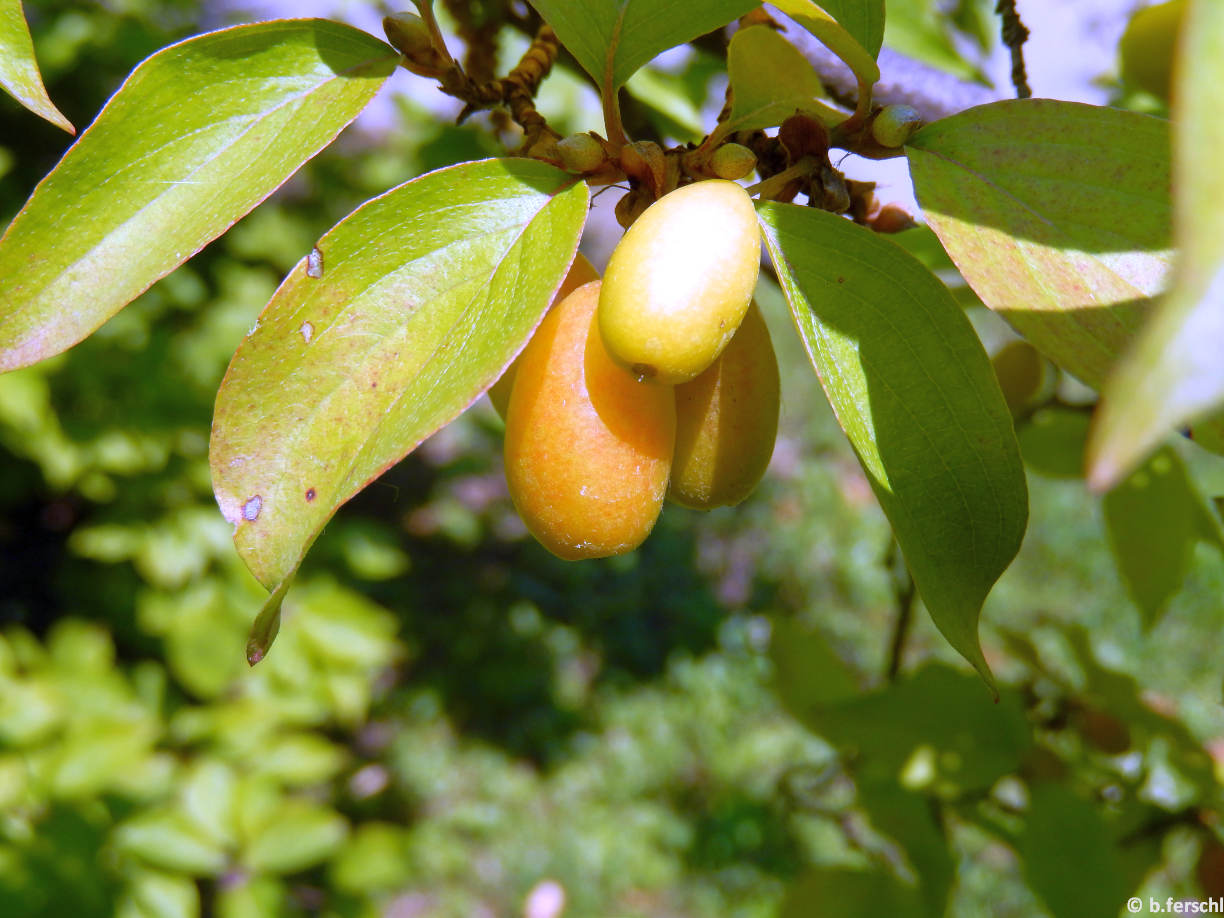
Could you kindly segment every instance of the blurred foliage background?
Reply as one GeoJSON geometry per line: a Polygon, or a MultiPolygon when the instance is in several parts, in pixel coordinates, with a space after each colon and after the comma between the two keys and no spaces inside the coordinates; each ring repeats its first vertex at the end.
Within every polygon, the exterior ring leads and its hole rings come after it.
{"type": "MultiPolygon", "coordinates": [[[[1059,405],[1021,414],[1020,432],[1031,467],[1032,526],[1020,557],[993,593],[983,616],[983,639],[1004,691],[997,704],[910,601],[882,516],[798,346],[781,298],[766,281],[761,294],[783,369],[783,424],[773,464],[761,491],[741,507],[704,515],[669,506],[645,547],[628,557],[575,565],[555,560],[527,537],[507,498],[500,468],[500,421],[483,400],[343,509],[312,551],[269,659],[248,670],[241,648],[263,592],[240,564],[211,494],[206,457],[213,396],[232,352],[284,274],[325,230],[365,198],[438,165],[498,153],[497,123],[479,116],[461,127],[432,115],[429,85],[402,74],[380,134],[349,132],[237,227],[65,355],[0,379],[0,915],[146,918],[592,916],[1114,916],[1129,896],[1224,896],[1224,848],[1218,839],[1224,734],[1217,641],[1224,617],[1218,517],[1202,498],[1224,491],[1220,461],[1186,442],[1156,458],[1124,498],[1101,504],[1077,480],[1083,393],[1063,380],[1059,405]]],[[[77,126],[85,126],[133,65],[162,45],[238,15],[184,0],[26,3],[50,95],[77,126]]],[[[965,77],[993,43],[985,4],[889,3],[891,45],[965,77]]],[[[709,56],[697,53],[638,79],[630,123],[674,137],[722,90],[709,56]]],[[[5,98],[0,101],[0,215],[6,223],[70,141],[5,98]]],[[[560,130],[594,127],[578,78],[559,75],[547,103],[560,130]]],[[[917,229],[897,239],[958,285],[931,236],[917,229]]],[[[989,348],[1004,348],[1010,334],[965,298],[989,348]]]]}

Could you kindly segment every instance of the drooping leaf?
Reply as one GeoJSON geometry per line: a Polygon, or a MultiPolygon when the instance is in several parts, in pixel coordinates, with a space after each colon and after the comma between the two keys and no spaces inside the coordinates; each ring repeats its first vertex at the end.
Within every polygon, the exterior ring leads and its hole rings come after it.
{"type": "Polygon", "coordinates": [[[75,134],[75,128],[50,100],[40,75],[30,34],[23,13],[21,0],[0,0],[0,87],[29,110],[71,134],[75,134]]]}
{"type": "Polygon", "coordinates": [[[1110,487],[1170,432],[1187,421],[1201,417],[1224,402],[1224,366],[1220,345],[1224,338],[1224,175],[1217,152],[1224,144],[1224,122],[1219,115],[1218,87],[1224,79],[1224,5],[1214,0],[1191,0],[1186,11],[1175,95],[1175,235],[1179,252],[1173,285],[1135,347],[1107,385],[1089,448],[1089,482],[1096,490],[1110,487]]]}
{"type": "MultiPolygon", "coordinates": [[[[824,44],[851,69],[858,81],[860,91],[864,91],[880,79],[880,71],[875,59],[882,37],[882,15],[879,24],[881,28],[880,35],[874,38],[874,47],[863,45],[858,37],[821,6],[810,0],[774,0],[773,5],[794,19],[824,44]]],[[[849,7],[852,3],[844,2],[836,6],[849,7]]],[[[876,5],[874,0],[868,5],[876,5]]]]}
{"type": "Polygon", "coordinates": [[[942,664],[931,664],[877,692],[822,706],[810,705],[801,720],[825,740],[855,756],[857,778],[864,784],[898,782],[913,791],[945,796],[985,789],[1020,766],[1033,741],[1019,692],[1004,687],[997,704],[980,687],[973,676],[942,664]]]}
{"type": "Polygon", "coordinates": [[[1096,389],[1120,353],[1135,336],[1154,296],[1162,291],[1170,262],[1169,147],[1167,122],[1149,116],[1069,102],[1031,99],[990,103],[929,124],[910,139],[907,150],[918,199],[927,220],[970,285],[986,305],[1004,317],[1047,357],[1096,389]]]}
{"type": "Polygon", "coordinates": [[[1181,588],[1197,543],[1201,538],[1223,546],[1218,521],[1194,486],[1181,459],[1173,449],[1166,446],[1103,498],[1103,509],[1109,542],[1117,566],[1147,626],[1158,619],[1168,602],[1181,588]]]}
{"type": "Polygon", "coordinates": [[[729,43],[727,63],[730,82],[733,91],[731,114],[718,128],[718,135],[725,136],[738,131],[778,126],[798,110],[809,111],[829,126],[846,119],[845,113],[816,101],[827,96],[819,77],[812,66],[793,45],[771,28],[764,26],[753,26],[736,32],[729,43]]]}
{"type": "Polygon", "coordinates": [[[532,4],[555,31],[561,42],[607,94],[625,83],[633,72],[663,51],[721,27],[756,7],[754,0],[585,0],[579,3],[572,0],[531,0],[532,4]]]}
{"type": "Polygon", "coordinates": [[[1027,489],[1010,415],[979,339],[946,288],[922,265],[898,246],[836,216],[805,207],[765,203],[759,209],[765,240],[806,348],[829,399],[891,524],[924,602],[945,637],[989,680],[989,672],[978,643],[977,622],[987,592],[1018,551],[1027,520],[1027,489]]]}
{"type": "Polygon", "coordinates": [[[192,38],[162,50],[137,67],[92,124],[39,186],[0,240],[0,371],[31,364],[74,345],[154,282],[182,263],[260,202],[324,146],[361,111],[396,66],[397,56],[389,46],[352,27],[324,20],[293,20],[241,26],[192,38]]]}
{"type": "Polygon", "coordinates": [[[534,161],[509,159],[462,164],[422,176],[364,204],[317,242],[324,267],[319,277],[304,258],[283,283],[234,357],[218,394],[210,453],[215,492],[224,516],[234,525],[237,549],[258,580],[274,591],[260,616],[255,651],[267,651],[286,586],[310,544],[339,506],[465,408],[499,377],[540,319],[574,255],[586,214],[587,187],[562,171],[534,161]]]}

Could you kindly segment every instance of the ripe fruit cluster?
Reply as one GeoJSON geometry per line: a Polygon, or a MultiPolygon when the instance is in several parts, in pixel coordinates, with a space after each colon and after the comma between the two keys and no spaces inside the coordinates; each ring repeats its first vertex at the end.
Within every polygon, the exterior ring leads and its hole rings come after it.
{"type": "Polygon", "coordinates": [[[746,192],[732,181],[712,180],[681,187],[647,209],[615,248],[602,283],[580,255],[534,337],[489,395],[505,419],[505,469],[511,497],[529,530],[548,550],[567,560],[615,555],[635,549],[651,531],[667,496],[683,506],[705,509],[739,503],[756,487],[770,459],[776,435],[779,401],[778,368],[766,325],[752,298],[759,267],[760,243],[754,208],[746,192]]]}

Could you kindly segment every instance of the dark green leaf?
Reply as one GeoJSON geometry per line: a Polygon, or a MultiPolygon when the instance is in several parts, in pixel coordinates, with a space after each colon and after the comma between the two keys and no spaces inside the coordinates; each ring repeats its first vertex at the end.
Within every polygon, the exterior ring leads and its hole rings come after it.
{"type": "Polygon", "coordinates": [[[357,29],[324,20],[294,20],[242,26],[200,36],[164,49],[141,64],[37,189],[0,240],[0,371],[35,363],[80,341],[136,296],[218,236],[287,179],[362,110],[395,67],[397,57],[390,47],[357,29]]]}
{"type": "Polygon", "coordinates": [[[823,707],[810,706],[803,719],[812,730],[857,759],[857,773],[864,782],[898,782],[910,789],[943,796],[989,788],[999,777],[1017,771],[1032,742],[1021,698],[1016,691],[1004,690],[996,704],[973,678],[943,665],[930,665],[878,692],[823,707]]]}
{"type": "Polygon", "coordinates": [[[1170,259],[1169,152],[1168,123],[1150,116],[1074,103],[1032,99],[989,103],[928,125],[910,139],[907,150],[918,199],[928,220],[966,280],[987,306],[999,313],[1049,358],[1094,388],[1102,384],[1111,366],[1137,333],[1153,297],[1163,290],[1170,259]]]}
{"type": "Polygon", "coordinates": [[[1019,548],[1027,520],[1027,490],[1011,418],[984,350],[966,317],[944,286],[903,249],[844,219],[809,208],[768,203],[759,209],[765,239],[811,361],[888,517],[927,608],[950,643],[990,680],[977,637],[978,616],[986,595],[1019,548]]]}
{"type": "Polygon", "coordinates": [[[75,128],[51,101],[47,94],[39,72],[31,38],[23,13],[21,0],[0,0],[0,86],[27,109],[71,134],[75,134],[75,128]]]}
{"type": "Polygon", "coordinates": [[[945,915],[956,868],[949,846],[949,840],[937,816],[938,799],[911,791],[891,781],[859,786],[858,802],[869,814],[874,828],[888,835],[901,847],[931,915],[945,915]]]}
{"type": "Polygon", "coordinates": [[[531,0],[532,4],[553,28],[564,45],[606,94],[623,85],[634,72],[661,52],[723,26],[757,6],[753,0],[582,0],[531,0]]]}
{"type": "Polygon", "coordinates": [[[1019,846],[1025,872],[1033,888],[1044,900],[1055,918],[1116,918],[1131,889],[1118,853],[1117,840],[1104,820],[1100,804],[1084,798],[1068,787],[1060,784],[1038,783],[1031,788],[1027,822],[1019,846]]]}
{"type": "Polygon", "coordinates": [[[1180,46],[1175,97],[1176,209],[1176,238],[1179,255],[1173,285],[1134,349],[1104,391],[1099,416],[1089,448],[1089,480],[1098,490],[1111,486],[1174,429],[1204,415],[1224,402],[1224,364],[1219,343],[1224,340],[1224,175],[1217,152],[1224,147],[1224,119],[1220,118],[1218,89],[1224,79],[1224,5],[1216,0],[1189,0],[1180,46]]]}
{"type": "Polygon", "coordinates": [[[804,718],[810,709],[842,701],[858,695],[859,689],[852,672],[818,631],[790,617],[772,622],[770,654],[774,667],[776,689],[784,705],[795,717],[804,718]]]}
{"type": "Polygon", "coordinates": [[[575,253],[586,214],[587,187],[560,170],[531,160],[507,159],[464,164],[423,176],[365,204],[321,238],[322,277],[303,259],[284,282],[233,359],[217,398],[210,455],[216,496],[226,519],[233,523],[239,552],[260,581],[274,591],[260,618],[264,650],[284,588],[303,555],[337,507],[459,413],[497,379],[539,321],[575,253]]]}

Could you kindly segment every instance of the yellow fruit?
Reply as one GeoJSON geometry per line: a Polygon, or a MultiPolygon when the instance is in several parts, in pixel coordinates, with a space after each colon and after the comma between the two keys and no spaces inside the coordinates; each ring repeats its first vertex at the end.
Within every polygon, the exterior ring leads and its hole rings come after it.
{"type": "Polygon", "coordinates": [[[689,381],[705,370],[725,347],[747,310],[759,272],[760,236],[752,200],[739,184],[715,179],[684,186],[653,203],[628,230],[609,258],[599,308],[599,327],[610,354],[639,379],[674,384],[689,381]]]}
{"type": "Polygon", "coordinates": [[[1138,10],[1131,18],[1120,42],[1119,48],[1122,76],[1126,83],[1167,100],[1170,95],[1171,76],[1176,49],[1177,36],[1184,17],[1186,6],[1185,0],[1170,1],[1138,10]]]}
{"type": "Polygon", "coordinates": [[[607,355],[594,320],[601,284],[584,284],[551,309],[522,354],[509,405],[504,444],[505,468],[510,494],[527,528],[549,551],[566,560],[616,555],[635,549],[651,531],[665,498],[675,441],[675,398],[671,387],[641,385],[607,355]]]}
{"type": "MultiPolygon", "coordinates": [[[[551,304],[550,309],[581,285],[600,279],[598,273],[585,256],[578,253],[551,304]]],[[[489,398],[500,417],[505,421],[507,414],[507,410],[518,364],[517,357],[488,391],[489,398]]]]}
{"type": "Polygon", "coordinates": [[[779,410],[779,372],[768,329],[758,306],[753,302],[733,339],[709,368],[692,381],[676,387],[677,430],[669,497],[675,502],[694,509],[707,509],[738,504],[754,490],[768,466],[776,438],[779,410]]]}

